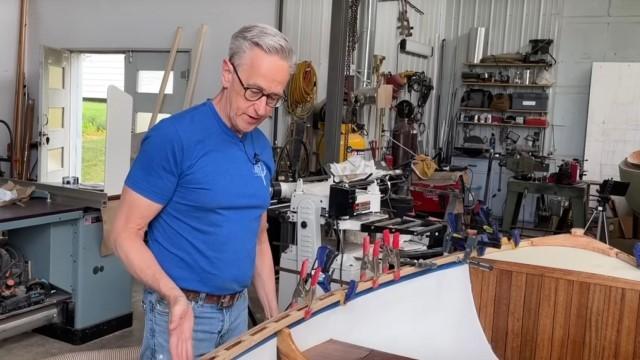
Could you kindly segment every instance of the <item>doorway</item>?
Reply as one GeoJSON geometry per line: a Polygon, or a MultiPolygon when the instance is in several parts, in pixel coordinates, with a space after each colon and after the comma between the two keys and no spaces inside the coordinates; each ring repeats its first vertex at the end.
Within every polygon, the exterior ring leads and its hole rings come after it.
{"type": "MultiPolygon", "coordinates": [[[[133,100],[133,112],[130,118],[118,119],[126,122],[131,134],[140,134],[146,131],[154,109],[169,51],[107,51],[101,52],[73,51],[45,48],[41,84],[41,99],[40,144],[38,174],[38,181],[61,183],[63,176],[77,176],[81,184],[99,188],[105,184],[105,163],[110,151],[106,146],[109,134],[107,130],[107,88],[112,85],[129,94],[133,100]]],[[[188,79],[190,52],[178,52],[165,92],[165,97],[158,121],[182,109],[188,79]]]]}

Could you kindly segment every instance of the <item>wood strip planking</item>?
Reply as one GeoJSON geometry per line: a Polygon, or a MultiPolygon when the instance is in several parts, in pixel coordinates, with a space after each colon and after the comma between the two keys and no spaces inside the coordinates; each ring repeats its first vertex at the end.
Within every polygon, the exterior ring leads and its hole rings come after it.
{"type": "Polygon", "coordinates": [[[564,358],[568,360],[573,359],[583,359],[583,354],[584,340],[586,324],[588,299],[590,284],[585,282],[574,282],[572,292],[571,298],[570,319],[569,324],[568,345],[566,349],[566,354],[564,358]]]}
{"type": "Polygon", "coordinates": [[[510,298],[508,314],[507,337],[505,359],[518,359],[519,357],[522,338],[522,323],[526,285],[526,274],[517,272],[512,272],[510,298]]]}
{"type": "Polygon", "coordinates": [[[520,355],[519,359],[533,359],[535,354],[536,337],[538,322],[538,314],[540,302],[540,296],[542,280],[542,276],[538,275],[526,274],[526,285],[523,312],[520,355]]]}
{"type": "Polygon", "coordinates": [[[488,342],[491,344],[493,323],[496,287],[497,273],[496,271],[485,272],[483,276],[482,288],[482,297],[480,309],[480,320],[482,325],[488,342]]]}
{"type": "Polygon", "coordinates": [[[537,359],[549,359],[551,355],[552,339],[553,335],[555,306],[557,282],[561,280],[545,276],[543,276],[542,281],[540,297],[540,302],[538,316],[538,322],[536,338],[535,357],[537,359]]]}
{"type": "Polygon", "coordinates": [[[492,334],[492,347],[498,358],[504,358],[506,349],[507,333],[509,314],[509,308],[511,288],[512,272],[503,270],[494,270],[497,272],[496,277],[497,278],[493,325],[492,334]]]}
{"type": "Polygon", "coordinates": [[[555,360],[563,360],[567,349],[570,320],[571,311],[572,293],[574,282],[569,280],[557,279],[557,284],[554,317],[554,324],[552,332],[552,338],[550,359],[555,360]]]}
{"type": "Polygon", "coordinates": [[[607,286],[614,286],[633,289],[640,290],[640,281],[633,280],[610,276],[573,270],[554,268],[543,266],[519,263],[507,261],[482,258],[482,261],[489,264],[498,269],[508,270],[522,272],[529,274],[541,274],[558,278],[583,282],[587,282],[607,286]]]}
{"type": "Polygon", "coordinates": [[[479,269],[474,267],[469,267],[473,299],[478,317],[480,313],[480,307],[482,296],[481,298],[482,292],[482,283],[485,271],[479,269]]]}
{"type": "Polygon", "coordinates": [[[634,359],[639,360],[640,360],[640,308],[637,312],[636,320],[635,339],[635,348],[634,359]]]}
{"type": "MultiPolygon", "coordinates": [[[[617,343],[617,350],[616,359],[633,359],[634,353],[634,348],[638,347],[635,341],[640,335],[640,324],[637,324],[637,320],[639,316],[640,292],[634,290],[624,289],[623,291],[621,309],[621,313],[618,333],[620,334],[617,343]]],[[[640,357],[640,353],[637,353],[636,358],[640,357]]]]}
{"type": "Polygon", "coordinates": [[[622,334],[618,332],[622,308],[622,304],[623,288],[611,287],[609,290],[609,295],[607,305],[604,311],[603,333],[600,341],[602,342],[601,349],[602,347],[601,358],[606,359],[616,359],[617,340],[619,336],[627,336],[627,334],[622,334]]]}
{"type": "Polygon", "coordinates": [[[588,296],[587,317],[584,341],[584,354],[583,358],[590,359],[597,359],[601,358],[602,343],[604,312],[608,295],[608,291],[609,287],[593,284],[591,284],[588,296]]]}

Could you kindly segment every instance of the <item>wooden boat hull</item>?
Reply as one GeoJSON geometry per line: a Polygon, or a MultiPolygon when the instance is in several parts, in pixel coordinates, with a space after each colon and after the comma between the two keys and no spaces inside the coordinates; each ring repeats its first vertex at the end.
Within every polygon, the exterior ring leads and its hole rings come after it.
{"type": "Polygon", "coordinates": [[[340,305],[345,296],[344,290],[338,290],[320,297],[311,307],[316,312],[309,320],[303,319],[306,306],[298,307],[252,329],[247,333],[204,357],[208,359],[277,359],[303,359],[304,351],[327,340],[332,339],[405,357],[421,359],[516,359],[538,358],[547,359],[594,358],[631,359],[640,357],[640,273],[633,258],[588,237],[577,235],[560,235],[522,242],[519,248],[511,253],[520,255],[535,247],[542,250],[542,260],[551,258],[552,249],[561,246],[570,247],[569,254],[574,255],[584,252],[602,257],[590,266],[597,269],[600,263],[618,269],[619,273],[609,274],[585,272],[584,268],[559,265],[555,267],[543,262],[517,263],[507,250],[487,251],[487,255],[471,259],[492,267],[491,271],[483,271],[460,262],[463,254],[454,254],[435,259],[433,264],[439,267],[431,270],[403,267],[400,281],[394,281],[391,273],[380,277],[381,287],[372,290],[372,281],[360,282],[356,297],[345,305],[340,305]],[[278,336],[285,340],[290,331],[289,347],[278,352],[278,336]],[[284,352],[291,351],[294,355],[285,358],[284,352]]]}
{"type": "Polygon", "coordinates": [[[562,235],[527,242],[511,256],[507,251],[500,251],[503,256],[488,255],[477,260],[493,265],[493,271],[489,272],[471,268],[471,279],[474,301],[485,333],[496,355],[501,359],[526,359],[530,358],[549,359],[640,359],[640,271],[632,264],[636,261],[629,256],[596,241],[562,235]],[[583,249],[561,247],[557,245],[572,246],[576,239],[582,242],[583,249]],[[598,273],[576,270],[581,269],[600,272],[598,273]]]}

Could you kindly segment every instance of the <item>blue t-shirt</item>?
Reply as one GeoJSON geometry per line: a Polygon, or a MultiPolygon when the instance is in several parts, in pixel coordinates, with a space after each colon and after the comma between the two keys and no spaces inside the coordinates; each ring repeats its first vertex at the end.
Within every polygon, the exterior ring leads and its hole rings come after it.
{"type": "Polygon", "coordinates": [[[250,286],[255,265],[256,243],[262,213],[266,211],[270,201],[270,185],[274,167],[270,143],[258,128],[240,137],[224,123],[210,100],[161,121],[152,128],[142,141],[141,149],[130,170],[125,183],[127,187],[144,197],[164,207],[150,223],[148,230],[149,247],[162,268],[177,285],[184,289],[221,295],[237,292],[250,286]]]}

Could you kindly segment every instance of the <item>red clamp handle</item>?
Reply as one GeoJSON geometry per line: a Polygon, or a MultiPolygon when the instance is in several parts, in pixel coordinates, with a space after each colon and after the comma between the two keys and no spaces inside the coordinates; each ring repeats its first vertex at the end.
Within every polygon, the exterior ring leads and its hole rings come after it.
{"type": "Polygon", "coordinates": [[[368,256],[369,254],[370,240],[369,236],[365,236],[363,239],[363,258],[368,256]]]}
{"type": "Polygon", "coordinates": [[[393,249],[398,250],[400,249],[400,234],[399,232],[395,232],[393,235],[393,249]]]}
{"type": "Polygon", "coordinates": [[[305,281],[308,273],[309,261],[309,259],[304,259],[302,264],[300,270],[299,276],[302,281],[305,281]]]}
{"type": "Polygon", "coordinates": [[[311,288],[315,287],[317,284],[319,280],[319,278],[322,272],[322,268],[320,267],[316,267],[316,268],[314,271],[311,281],[311,288]]]}
{"type": "Polygon", "coordinates": [[[378,260],[380,253],[381,242],[380,239],[376,239],[374,243],[373,254],[373,260],[376,261],[378,260]]]}

